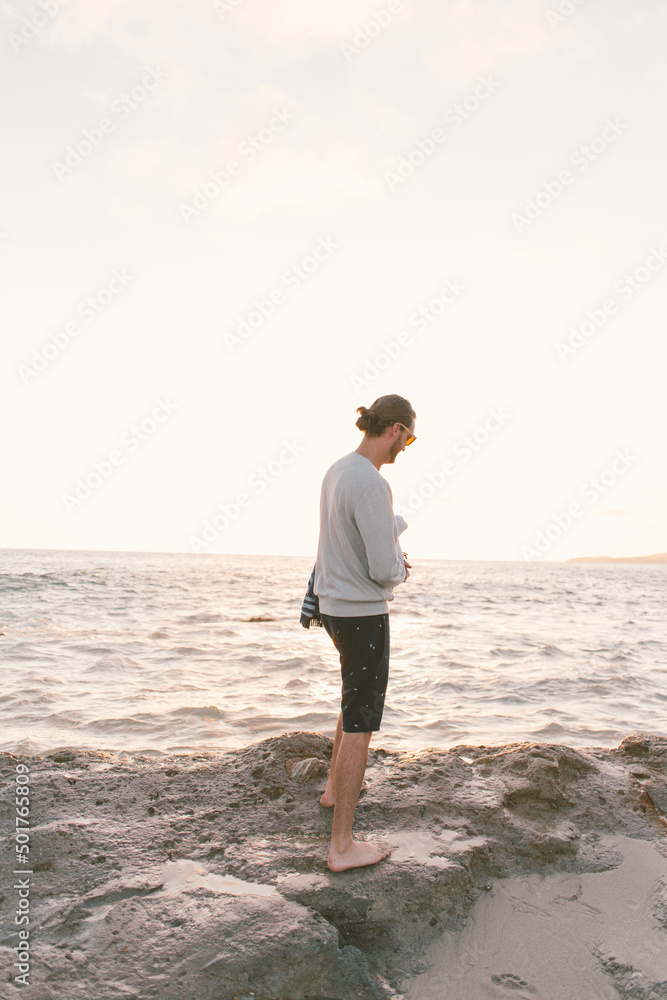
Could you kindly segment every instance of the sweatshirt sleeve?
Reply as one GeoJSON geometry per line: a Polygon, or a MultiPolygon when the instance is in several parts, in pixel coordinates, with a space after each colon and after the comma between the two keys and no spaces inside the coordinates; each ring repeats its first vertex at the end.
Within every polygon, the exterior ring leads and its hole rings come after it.
{"type": "Polygon", "coordinates": [[[354,512],[356,522],[365,547],[371,579],[383,587],[392,588],[405,580],[405,568],[402,556],[399,558],[397,549],[398,533],[387,486],[379,483],[366,488],[355,505],[354,512]]]}

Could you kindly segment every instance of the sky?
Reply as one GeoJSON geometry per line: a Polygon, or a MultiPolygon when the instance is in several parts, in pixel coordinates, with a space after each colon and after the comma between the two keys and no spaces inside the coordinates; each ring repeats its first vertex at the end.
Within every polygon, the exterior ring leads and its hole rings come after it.
{"type": "Polygon", "coordinates": [[[0,382],[3,451],[0,547],[312,555],[317,549],[320,485],[328,466],[360,444],[356,408],[391,392],[407,397],[416,413],[417,441],[381,470],[409,527],[401,540],[411,558],[549,561],[589,555],[632,556],[667,551],[666,399],[667,204],[664,196],[667,3],[654,0],[452,0],[379,0],[318,5],[309,0],[67,0],[0,4],[4,196],[0,219],[3,360],[0,382]]]}

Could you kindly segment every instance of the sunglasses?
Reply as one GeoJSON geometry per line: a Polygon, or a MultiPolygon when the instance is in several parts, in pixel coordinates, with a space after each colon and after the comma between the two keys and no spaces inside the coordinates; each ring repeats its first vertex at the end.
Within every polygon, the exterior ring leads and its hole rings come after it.
{"type": "Polygon", "coordinates": [[[406,446],[410,445],[416,440],[416,436],[406,427],[402,424],[399,425],[408,433],[408,437],[406,441],[406,446]]]}

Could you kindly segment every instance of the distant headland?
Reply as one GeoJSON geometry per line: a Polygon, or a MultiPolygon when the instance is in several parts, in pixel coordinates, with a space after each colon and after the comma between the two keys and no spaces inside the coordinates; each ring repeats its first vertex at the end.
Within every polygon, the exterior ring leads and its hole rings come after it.
{"type": "Polygon", "coordinates": [[[649,555],[632,557],[611,557],[607,556],[585,557],[576,557],[567,560],[567,562],[628,563],[667,564],[667,553],[649,555]]]}

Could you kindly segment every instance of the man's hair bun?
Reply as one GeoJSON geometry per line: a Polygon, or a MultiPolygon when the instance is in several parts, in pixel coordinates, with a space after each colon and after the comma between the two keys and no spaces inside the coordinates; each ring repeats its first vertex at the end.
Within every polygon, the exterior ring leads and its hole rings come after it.
{"type": "Polygon", "coordinates": [[[377,418],[370,409],[364,406],[359,406],[356,411],[361,414],[356,423],[357,428],[363,431],[368,432],[373,430],[377,423],[377,418]]]}

